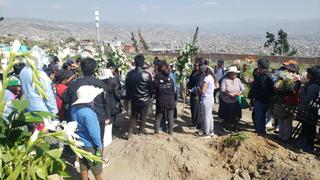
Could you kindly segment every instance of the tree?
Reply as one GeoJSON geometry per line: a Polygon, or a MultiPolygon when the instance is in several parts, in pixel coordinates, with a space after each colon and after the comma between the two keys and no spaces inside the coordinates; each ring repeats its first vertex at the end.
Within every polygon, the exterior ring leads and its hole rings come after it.
{"type": "Polygon", "coordinates": [[[77,40],[73,37],[68,37],[65,41],[65,43],[69,43],[74,42],[77,40]]]}
{"type": "Polygon", "coordinates": [[[135,49],[136,53],[140,52],[139,51],[137,40],[136,40],[133,32],[131,32],[131,38],[132,44],[135,49]]]}
{"type": "Polygon", "coordinates": [[[147,43],[144,39],[142,35],[141,31],[139,28],[138,34],[140,41],[140,42],[142,45],[145,51],[148,53],[149,49],[149,47],[147,43]]]}
{"type": "Polygon", "coordinates": [[[283,55],[292,56],[296,54],[297,52],[297,50],[293,48],[290,52],[290,47],[287,37],[288,39],[288,34],[284,31],[281,28],[278,32],[278,38],[276,41],[275,36],[273,33],[266,32],[266,36],[267,40],[264,45],[264,47],[272,47],[273,49],[273,53],[272,51],[271,55],[283,55]]]}

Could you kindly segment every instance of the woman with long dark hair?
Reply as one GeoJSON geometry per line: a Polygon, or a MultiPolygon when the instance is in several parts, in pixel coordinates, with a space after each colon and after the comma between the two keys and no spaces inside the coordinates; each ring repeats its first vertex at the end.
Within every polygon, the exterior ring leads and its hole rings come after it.
{"type": "Polygon", "coordinates": [[[153,86],[155,90],[156,107],[155,126],[155,134],[159,133],[160,125],[162,119],[165,118],[166,121],[168,121],[168,127],[169,141],[173,140],[172,139],[173,130],[174,118],[175,100],[174,98],[175,96],[173,80],[169,77],[170,72],[170,68],[167,62],[163,61],[162,60],[159,64],[158,71],[153,82],[153,86]]]}

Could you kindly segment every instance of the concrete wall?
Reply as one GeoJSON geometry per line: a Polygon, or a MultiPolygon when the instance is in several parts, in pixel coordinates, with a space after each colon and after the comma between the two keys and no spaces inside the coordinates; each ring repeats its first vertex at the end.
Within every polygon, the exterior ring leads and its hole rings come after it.
{"type": "MultiPolygon", "coordinates": [[[[272,62],[276,62],[281,63],[288,60],[292,59],[297,61],[300,65],[301,64],[320,65],[320,57],[313,57],[315,58],[307,57],[299,57],[279,56],[261,56],[246,54],[233,54],[213,53],[209,54],[201,53],[198,56],[206,59],[210,59],[213,63],[214,62],[218,61],[221,58],[225,59],[223,60],[227,60],[244,59],[249,57],[253,57],[256,59],[260,59],[258,58],[264,57],[268,59],[272,62]]],[[[180,55],[177,53],[155,53],[152,55],[157,56],[163,56],[176,57],[180,55]]]]}

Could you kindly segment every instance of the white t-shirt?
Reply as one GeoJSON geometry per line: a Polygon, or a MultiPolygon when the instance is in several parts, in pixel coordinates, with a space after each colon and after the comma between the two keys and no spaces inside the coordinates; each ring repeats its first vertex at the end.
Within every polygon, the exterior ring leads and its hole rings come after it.
{"type": "Polygon", "coordinates": [[[215,86],[214,79],[211,75],[207,75],[204,79],[204,83],[205,81],[208,85],[208,87],[204,93],[204,96],[213,96],[213,94],[215,86]]]}

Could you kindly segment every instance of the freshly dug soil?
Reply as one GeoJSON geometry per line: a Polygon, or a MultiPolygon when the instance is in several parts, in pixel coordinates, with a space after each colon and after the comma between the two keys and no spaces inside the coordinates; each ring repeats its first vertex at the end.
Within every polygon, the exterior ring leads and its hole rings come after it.
{"type": "MultiPolygon", "coordinates": [[[[251,114],[250,111],[243,111],[243,116],[242,121],[233,125],[229,125],[227,129],[222,128],[222,123],[215,116],[215,132],[220,135],[215,138],[203,139],[196,135],[197,130],[188,127],[190,120],[190,110],[182,106],[179,102],[178,109],[180,113],[176,122],[177,126],[174,130],[173,140],[168,142],[168,134],[162,133],[155,135],[153,133],[153,117],[148,119],[147,130],[148,134],[143,136],[135,135],[129,140],[124,139],[124,135],[128,128],[129,121],[127,116],[120,115],[115,125],[113,133],[114,137],[112,144],[105,148],[104,154],[110,161],[109,165],[103,169],[103,175],[104,179],[118,180],[165,180],[169,179],[176,180],[220,180],[228,179],[239,180],[243,179],[247,180],[254,179],[295,179],[320,180],[320,159],[319,152],[312,154],[304,153],[290,145],[283,144],[275,140],[274,134],[270,134],[265,136],[259,136],[252,132],[251,114]]],[[[91,174],[89,179],[93,179],[91,174]]]]}
{"type": "Polygon", "coordinates": [[[320,179],[320,160],[315,156],[310,154],[295,152],[276,143],[268,139],[249,132],[245,132],[232,136],[228,135],[212,139],[202,139],[191,134],[175,134],[174,141],[168,142],[166,134],[141,136],[134,136],[130,141],[119,139],[115,140],[106,152],[111,161],[108,167],[105,168],[103,174],[106,179],[140,180],[145,179],[180,179],[184,180],[188,179],[192,180],[197,179],[271,179],[320,179]],[[238,137],[245,136],[244,140],[238,137]]]}

